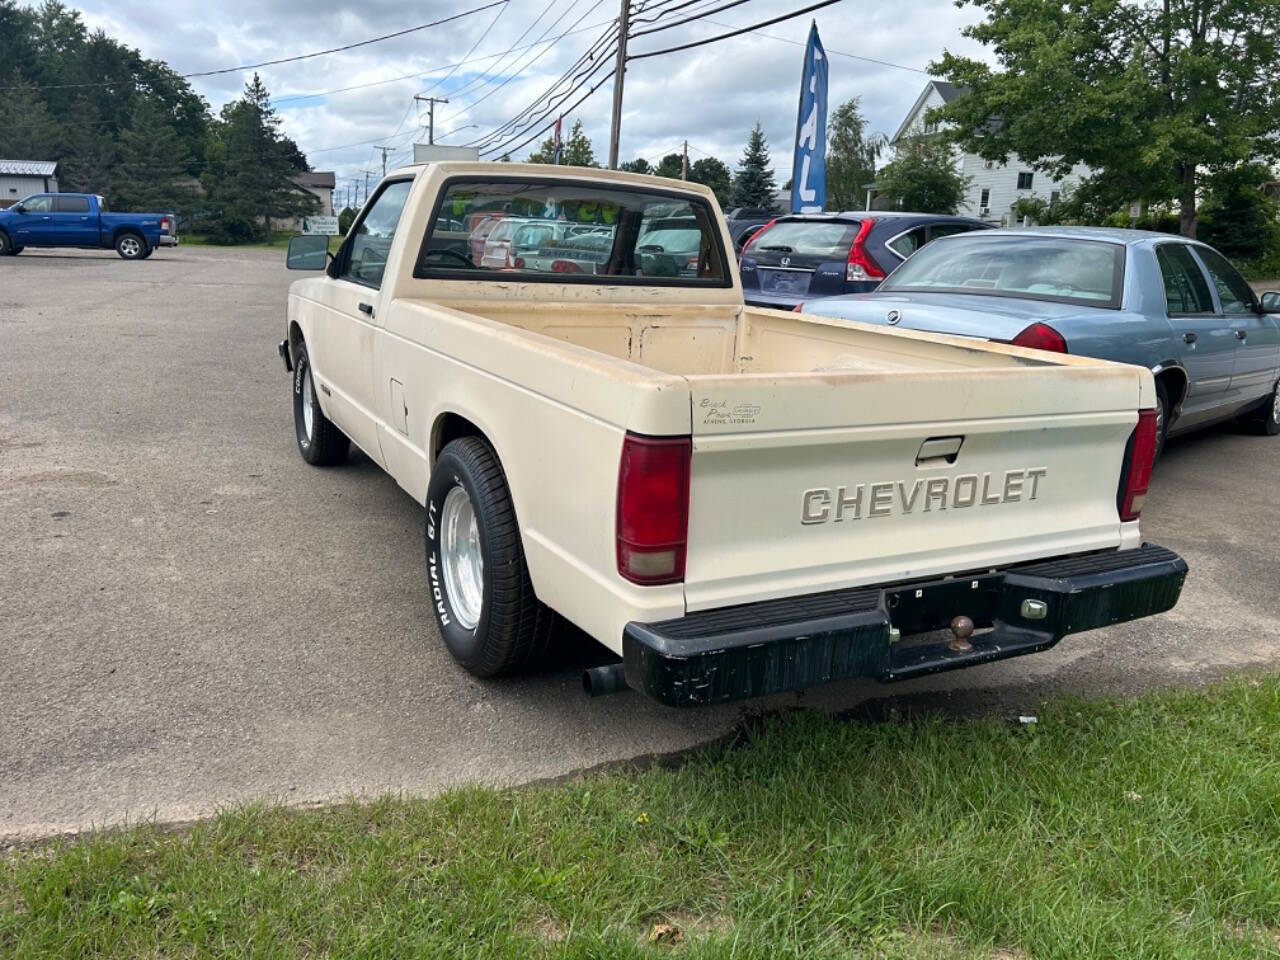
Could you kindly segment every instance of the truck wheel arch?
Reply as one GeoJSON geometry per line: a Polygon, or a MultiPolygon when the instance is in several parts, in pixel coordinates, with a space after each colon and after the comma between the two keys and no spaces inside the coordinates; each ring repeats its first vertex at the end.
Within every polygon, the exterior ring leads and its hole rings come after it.
{"type": "Polygon", "coordinates": [[[492,447],[501,465],[501,458],[493,441],[479,426],[469,419],[453,411],[446,411],[436,417],[431,430],[429,440],[429,468],[433,469],[440,453],[446,445],[454,440],[470,436],[480,437],[492,447]]]}
{"type": "Polygon", "coordinates": [[[297,351],[298,347],[305,339],[298,323],[295,320],[290,322],[288,333],[288,344],[291,364],[296,362],[297,351]]]}

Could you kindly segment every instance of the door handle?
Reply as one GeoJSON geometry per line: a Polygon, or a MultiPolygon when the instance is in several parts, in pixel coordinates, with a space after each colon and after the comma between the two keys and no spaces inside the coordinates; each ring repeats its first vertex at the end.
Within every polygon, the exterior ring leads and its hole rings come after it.
{"type": "Polygon", "coordinates": [[[1193,332],[1188,332],[1183,334],[1183,339],[1186,344],[1195,344],[1197,340],[1197,334],[1193,332]]]}
{"type": "Polygon", "coordinates": [[[374,309],[372,304],[362,302],[358,304],[358,309],[363,313],[371,317],[374,315],[374,309]]]}
{"type": "Polygon", "coordinates": [[[1247,340],[1247,331],[1242,329],[1237,329],[1235,332],[1235,338],[1239,340],[1247,340]]]}

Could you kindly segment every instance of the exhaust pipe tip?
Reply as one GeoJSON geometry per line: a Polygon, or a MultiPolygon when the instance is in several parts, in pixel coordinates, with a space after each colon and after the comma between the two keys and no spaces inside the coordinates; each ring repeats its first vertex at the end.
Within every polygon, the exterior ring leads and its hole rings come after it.
{"type": "Polygon", "coordinates": [[[620,692],[628,689],[625,679],[624,666],[623,662],[618,662],[584,670],[582,680],[584,692],[590,697],[597,697],[620,692]]]}

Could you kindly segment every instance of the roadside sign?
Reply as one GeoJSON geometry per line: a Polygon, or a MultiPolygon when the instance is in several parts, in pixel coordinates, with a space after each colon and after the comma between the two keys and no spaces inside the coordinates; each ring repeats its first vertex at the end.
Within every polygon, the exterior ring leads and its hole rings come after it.
{"type": "Polygon", "coordinates": [[[302,235],[321,235],[334,236],[339,235],[339,220],[337,216],[311,216],[302,218],[302,235]]]}

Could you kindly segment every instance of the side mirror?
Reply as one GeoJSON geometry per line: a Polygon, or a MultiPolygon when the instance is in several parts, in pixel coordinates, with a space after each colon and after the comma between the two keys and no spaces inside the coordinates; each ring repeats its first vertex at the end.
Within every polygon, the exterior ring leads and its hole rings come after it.
{"type": "Polygon", "coordinates": [[[16,213],[20,214],[24,214],[26,211],[24,205],[20,202],[14,204],[12,208],[16,213]]]}
{"type": "Polygon", "coordinates": [[[328,262],[328,237],[321,235],[302,235],[292,237],[289,242],[286,261],[287,268],[293,270],[324,270],[328,262]]]}
{"type": "Polygon", "coordinates": [[[1264,314],[1280,314],[1280,292],[1274,291],[1270,291],[1262,294],[1261,299],[1261,309],[1264,314]]]}

